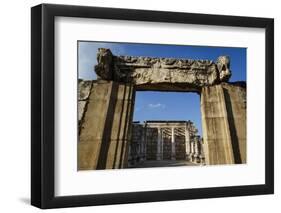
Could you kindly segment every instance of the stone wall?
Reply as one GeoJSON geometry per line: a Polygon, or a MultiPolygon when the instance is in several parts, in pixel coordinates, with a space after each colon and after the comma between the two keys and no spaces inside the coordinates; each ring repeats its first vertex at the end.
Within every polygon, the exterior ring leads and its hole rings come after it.
{"type": "Polygon", "coordinates": [[[204,140],[200,138],[195,140],[201,140],[201,143],[194,143],[194,137],[196,129],[189,128],[189,131],[194,132],[188,137],[183,137],[184,128],[174,128],[175,134],[174,142],[175,156],[172,156],[172,144],[171,129],[162,127],[161,133],[162,147],[159,147],[158,142],[159,135],[158,128],[143,128],[143,124],[138,124],[138,128],[134,128],[132,133],[133,139],[130,138],[134,99],[134,91],[131,85],[127,84],[123,84],[107,81],[79,81],[78,102],[78,129],[79,133],[78,158],[78,170],[113,168],[120,168],[127,167],[128,162],[132,165],[145,160],[157,160],[185,159],[194,162],[203,163],[206,158],[206,164],[212,165],[217,164],[229,164],[246,163],[246,89],[245,84],[237,83],[226,83],[202,88],[201,97],[201,104],[203,135],[204,140]],[[188,147],[185,140],[190,140],[188,147]],[[161,154],[158,153],[161,148],[161,154]]]}

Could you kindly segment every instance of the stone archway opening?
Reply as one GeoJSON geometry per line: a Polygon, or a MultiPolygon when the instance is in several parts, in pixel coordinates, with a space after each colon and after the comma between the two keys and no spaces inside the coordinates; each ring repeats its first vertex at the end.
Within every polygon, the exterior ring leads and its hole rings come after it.
{"type": "Polygon", "coordinates": [[[136,91],[132,129],[131,141],[129,146],[128,167],[133,168],[160,167],[175,166],[204,165],[204,157],[200,105],[200,95],[195,93],[188,92],[154,91],[136,91]]]}

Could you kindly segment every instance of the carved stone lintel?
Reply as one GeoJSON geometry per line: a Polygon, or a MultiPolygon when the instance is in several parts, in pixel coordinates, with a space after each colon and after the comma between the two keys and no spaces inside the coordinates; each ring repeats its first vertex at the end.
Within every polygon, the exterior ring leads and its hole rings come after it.
{"type": "Polygon", "coordinates": [[[175,59],[171,58],[134,57],[130,56],[114,56],[109,49],[99,48],[97,55],[98,64],[95,66],[95,70],[99,78],[109,80],[120,82],[129,82],[138,85],[165,84],[180,84],[187,85],[192,88],[200,88],[204,86],[212,85],[228,81],[231,75],[231,72],[229,68],[230,60],[228,56],[221,56],[218,58],[216,63],[210,60],[175,59]]]}

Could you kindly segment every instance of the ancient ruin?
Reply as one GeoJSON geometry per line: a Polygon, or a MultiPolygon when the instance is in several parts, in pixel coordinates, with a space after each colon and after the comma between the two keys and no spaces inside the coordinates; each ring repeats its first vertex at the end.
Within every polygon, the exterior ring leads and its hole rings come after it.
{"type": "MultiPolygon", "coordinates": [[[[136,91],[146,90],[163,91],[176,91],[195,92],[199,94],[201,99],[201,108],[203,135],[203,139],[194,137],[191,138],[200,142],[193,142],[198,145],[196,156],[186,150],[185,154],[177,154],[175,144],[171,143],[171,152],[163,152],[165,140],[158,140],[160,145],[156,149],[156,155],[146,153],[145,158],[162,159],[168,158],[172,159],[183,158],[208,165],[223,164],[233,164],[246,163],[246,82],[228,82],[231,76],[230,63],[230,58],[226,56],[220,56],[216,62],[205,60],[179,59],[121,56],[114,56],[109,49],[100,48],[97,57],[98,64],[94,67],[99,79],[91,81],[85,81],[79,80],[78,102],[79,120],[78,170],[101,169],[126,168],[135,161],[131,150],[135,142],[132,138],[134,125],[132,119],[136,91]],[[199,148],[201,156],[197,156],[199,148]]],[[[171,139],[177,130],[177,135],[183,135],[183,126],[168,129],[164,121],[163,128],[156,137],[168,135],[171,139]]],[[[158,131],[159,123],[147,122],[145,127],[139,127],[154,132],[158,131]]],[[[143,156],[143,149],[139,154],[143,156]]],[[[150,145],[145,142],[143,146],[150,145]]],[[[184,140],[189,140],[185,135],[184,140]]],[[[189,147],[185,144],[185,150],[189,147]]]]}
{"type": "Polygon", "coordinates": [[[131,142],[129,146],[129,155],[128,159],[129,167],[134,167],[140,165],[145,161],[150,160],[155,160],[159,161],[164,160],[186,160],[186,161],[200,164],[204,164],[203,140],[197,134],[198,130],[191,121],[172,121],[145,121],[144,123],[134,122],[133,125],[132,137],[131,142]]]}

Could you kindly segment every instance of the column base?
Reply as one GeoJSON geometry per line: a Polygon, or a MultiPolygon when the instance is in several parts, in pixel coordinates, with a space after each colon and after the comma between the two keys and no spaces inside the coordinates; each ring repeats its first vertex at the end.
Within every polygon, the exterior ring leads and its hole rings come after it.
{"type": "Polygon", "coordinates": [[[161,155],[157,155],[156,160],[162,160],[162,155],[160,154],[161,155]]]}
{"type": "Polygon", "coordinates": [[[186,161],[190,161],[189,162],[192,160],[190,155],[188,153],[186,156],[186,161]]]}

